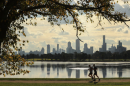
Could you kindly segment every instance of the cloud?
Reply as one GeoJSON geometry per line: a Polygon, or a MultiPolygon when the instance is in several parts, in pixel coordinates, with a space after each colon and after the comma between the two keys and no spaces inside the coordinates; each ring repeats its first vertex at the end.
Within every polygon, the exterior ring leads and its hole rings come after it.
{"type": "Polygon", "coordinates": [[[60,41],[63,43],[68,43],[65,41],[60,41]]]}
{"type": "MultiPolygon", "coordinates": [[[[43,32],[38,31],[34,32],[30,32],[28,28],[26,27],[24,27],[24,33],[25,33],[27,37],[32,36],[33,38],[37,38],[39,36],[43,35],[43,32]]],[[[24,37],[22,36],[24,35],[20,34],[21,37],[24,37]]]]}
{"type": "Polygon", "coordinates": [[[59,35],[69,35],[69,33],[64,31],[61,31],[60,33],[59,31],[59,35]]]}
{"type": "Polygon", "coordinates": [[[120,40],[121,43],[122,41],[122,45],[130,45],[130,40],[126,41],[128,40],[120,40]]]}
{"type": "Polygon", "coordinates": [[[28,28],[24,27],[24,31],[26,35],[26,36],[30,35],[29,30],[28,32],[28,28]]]}
{"type": "Polygon", "coordinates": [[[115,28],[117,29],[114,31],[118,32],[122,32],[126,34],[128,34],[128,28],[126,28],[123,26],[119,28],[115,28]]]}
{"type": "Polygon", "coordinates": [[[46,47],[47,45],[45,41],[43,42],[38,43],[43,47],[46,47]]]}
{"type": "Polygon", "coordinates": [[[128,34],[128,30],[127,30],[125,31],[123,32],[127,34],[128,34]]]}
{"type": "Polygon", "coordinates": [[[116,28],[118,29],[115,31],[120,32],[122,31],[122,28],[116,28]]]}
{"type": "Polygon", "coordinates": [[[109,44],[115,44],[116,42],[115,41],[110,39],[106,39],[106,43],[109,44]]]}
{"type": "Polygon", "coordinates": [[[93,41],[94,41],[94,39],[90,40],[93,41]]]}
{"type": "Polygon", "coordinates": [[[38,44],[40,43],[36,42],[31,42],[29,41],[27,48],[26,46],[26,51],[33,51],[38,50],[38,44]]]}
{"type": "Polygon", "coordinates": [[[58,37],[54,37],[51,39],[56,39],[54,41],[55,43],[59,43],[59,39],[62,39],[58,37]]]}
{"type": "Polygon", "coordinates": [[[39,36],[43,35],[43,33],[38,31],[39,32],[33,33],[31,33],[30,36],[34,37],[32,38],[37,38],[39,36]]]}
{"type": "MultiPolygon", "coordinates": [[[[96,29],[96,31],[103,31],[103,29],[96,29]]],[[[106,29],[106,28],[105,27],[105,29],[106,29]]]]}
{"type": "Polygon", "coordinates": [[[49,33],[56,32],[54,27],[53,29],[52,29],[48,32],[51,32],[49,33]]]}
{"type": "Polygon", "coordinates": [[[59,39],[55,39],[54,43],[55,41],[55,43],[59,43],[59,39]]]}
{"type": "Polygon", "coordinates": [[[52,39],[62,39],[59,37],[52,37],[52,39]]]}
{"type": "Polygon", "coordinates": [[[122,13],[126,12],[126,14],[129,18],[130,16],[130,12],[128,10],[130,7],[128,4],[124,4],[124,2],[120,1],[118,2],[120,3],[115,3],[115,9],[114,7],[115,11],[118,11],[122,13]],[[121,2],[122,2],[122,3],[121,4],[121,2]]]}

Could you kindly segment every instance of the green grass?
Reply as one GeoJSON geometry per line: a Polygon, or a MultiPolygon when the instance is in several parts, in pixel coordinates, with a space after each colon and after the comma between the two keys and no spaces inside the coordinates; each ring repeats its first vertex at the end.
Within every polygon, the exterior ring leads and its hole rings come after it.
{"type": "MultiPolygon", "coordinates": [[[[130,86],[130,82],[113,82],[109,83],[111,82],[107,83],[99,83],[101,82],[97,83],[92,82],[88,83],[21,83],[17,82],[19,83],[10,82],[0,82],[0,86],[87,86],[85,85],[92,86],[130,86]]],[[[90,80],[90,78],[0,78],[1,81],[4,80],[27,80],[25,81],[30,80],[42,80],[46,81],[44,80],[61,81],[59,80],[63,81],[61,80],[68,81],[75,81],[76,80],[77,81],[84,80],[88,81],[86,80],[90,80]]],[[[101,78],[101,80],[116,79],[130,79],[130,78],[101,78]]]]}
{"type": "Polygon", "coordinates": [[[0,82],[0,86],[130,86],[130,82],[124,83],[16,83],[4,82],[0,82]]]}

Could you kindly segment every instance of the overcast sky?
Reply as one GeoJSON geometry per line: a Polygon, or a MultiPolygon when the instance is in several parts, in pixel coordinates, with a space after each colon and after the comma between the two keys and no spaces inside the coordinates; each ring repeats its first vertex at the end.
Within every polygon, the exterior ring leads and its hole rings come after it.
{"type": "MultiPolygon", "coordinates": [[[[24,25],[26,37],[25,37],[21,35],[20,39],[23,40],[29,40],[29,43],[25,43],[25,46],[22,47],[22,51],[23,50],[26,52],[38,50],[38,51],[42,49],[40,48],[44,47],[45,51],[46,54],[47,50],[47,44],[50,44],[51,50],[51,52],[53,48],[56,48],[58,42],[60,48],[65,49],[66,51],[67,45],[67,44],[70,40],[72,48],[75,49],[75,43],[77,38],[76,35],[76,30],[74,30],[73,25],[74,24],[67,24],[66,26],[66,23],[62,21],[61,23],[61,27],[64,29],[64,33],[59,26],[55,25],[52,27],[46,17],[46,20],[39,20],[43,17],[39,16],[38,16],[37,20],[32,21],[34,22],[35,21],[37,22],[37,26],[26,25],[24,22],[23,26],[24,25]]],[[[80,42],[80,50],[83,51],[83,47],[86,42],[88,44],[88,48],[90,48],[90,46],[93,46],[94,48],[94,52],[98,50],[99,52],[99,48],[101,48],[103,41],[103,35],[105,35],[105,37],[107,45],[107,51],[111,46],[112,44],[117,47],[119,39],[121,41],[123,46],[128,48],[126,49],[129,50],[130,50],[130,29],[123,23],[119,23],[114,25],[114,23],[110,24],[109,23],[106,19],[102,20],[102,23],[101,23],[104,29],[104,30],[101,29],[102,27],[98,25],[98,27],[96,27],[98,22],[98,20],[97,16],[93,16],[94,23],[88,22],[87,24],[86,20],[86,16],[85,15],[81,15],[80,14],[79,19],[83,24],[83,26],[86,26],[86,31],[79,36],[80,39],[85,42],[80,42]]],[[[115,4],[115,11],[126,12],[126,15],[130,16],[130,6],[127,4],[123,4],[125,3],[121,0],[118,0],[119,2],[115,4]]],[[[69,17],[68,19],[70,20],[73,18],[69,17]]],[[[130,25],[130,22],[127,22],[128,25],[130,25]]],[[[73,0],[76,1],[77,3],[77,0],[73,0]]]]}

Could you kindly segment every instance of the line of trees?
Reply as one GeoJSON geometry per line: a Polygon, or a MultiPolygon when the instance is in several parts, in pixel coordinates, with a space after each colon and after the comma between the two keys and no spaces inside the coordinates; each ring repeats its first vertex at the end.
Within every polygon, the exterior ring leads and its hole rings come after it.
{"type": "Polygon", "coordinates": [[[63,61],[86,61],[84,60],[89,59],[90,62],[90,59],[94,59],[92,60],[99,59],[103,59],[101,60],[108,59],[114,59],[114,60],[118,59],[122,59],[127,60],[125,59],[130,59],[130,50],[120,53],[117,52],[113,53],[109,52],[111,51],[105,52],[101,52],[97,51],[93,54],[92,55],[88,54],[81,52],[83,53],[79,53],[75,52],[74,54],[68,54],[63,52],[60,54],[55,54],[57,53],[53,54],[41,54],[43,55],[35,54],[28,54],[25,56],[26,55],[22,55],[22,57],[28,60],[29,59],[40,58],[42,60],[46,60],[50,59],[52,61],[53,60],[58,61],[56,60],[63,61]]]}

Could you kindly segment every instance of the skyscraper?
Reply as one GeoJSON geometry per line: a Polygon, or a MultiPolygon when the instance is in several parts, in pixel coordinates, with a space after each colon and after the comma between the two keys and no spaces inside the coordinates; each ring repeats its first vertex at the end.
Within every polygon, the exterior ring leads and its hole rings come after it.
{"type": "Polygon", "coordinates": [[[120,53],[124,51],[126,51],[126,47],[124,47],[122,46],[122,42],[119,41],[119,45],[118,43],[117,48],[115,51],[120,53]]]}
{"type": "Polygon", "coordinates": [[[87,43],[85,43],[84,46],[84,53],[87,53],[87,43]]]}
{"type": "Polygon", "coordinates": [[[71,42],[68,42],[67,53],[72,53],[72,51],[71,42]]]}
{"type": "Polygon", "coordinates": [[[51,53],[50,52],[50,45],[48,43],[47,48],[47,54],[51,53]]]}
{"type": "Polygon", "coordinates": [[[71,47],[71,42],[68,42],[68,47],[71,47]]]}
{"type": "Polygon", "coordinates": [[[111,51],[111,53],[114,53],[116,49],[115,45],[114,47],[113,45],[113,43],[110,49],[109,47],[109,51],[111,51]]]}
{"type": "Polygon", "coordinates": [[[59,52],[61,55],[61,49],[60,47],[59,52]]]}
{"type": "Polygon", "coordinates": [[[53,50],[53,54],[57,53],[56,52],[54,47],[53,50]]]}
{"type": "Polygon", "coordinates": [[[44,54],[44,48],[42,46],[41,53],[42,54],[44,54]]]}
{"type": "Polygon", "coordinates": [[[90,54],[93,54],[93,47],[90,47],[90,54]]]}
{"type": "Polygon", "coordinates": [[[59,44],[57,44],[57,53],[59,53],[59,44]]]}
{"type": "Polygon", "coordinates": [[[78,39],[76,39],[76,52],[79,53],[80,53],[80,40],[78,39]]]}
{"type": "Polygon", "coordinates": [[[107,50],[105,40],[105,35],[103,35],[103,43],[102,48],[99,48],[99,51],[102,52],[106,52],[106,48],[107,50]]]}
{"type": "Polygon", "coordinates": [[[103,35],[103,44],[105,44],[105,35],[103,35]]]}
{"type": "Polygon", "coordinates": [[[105,39],[105,35],[103,35],[103,52],[106,52],[106,46],[105,39]]]}

